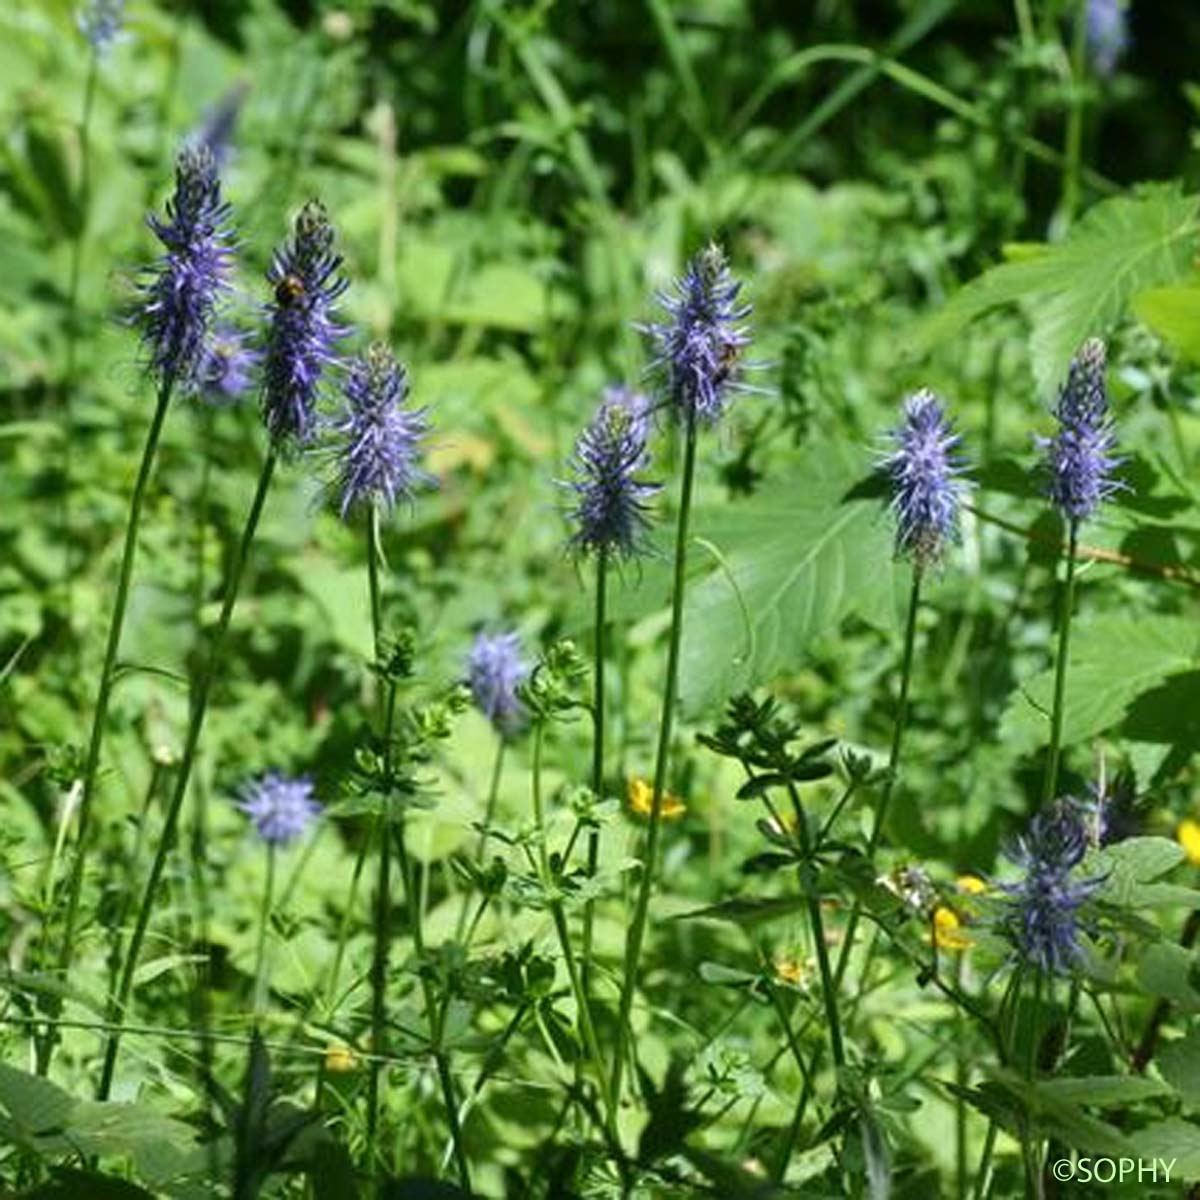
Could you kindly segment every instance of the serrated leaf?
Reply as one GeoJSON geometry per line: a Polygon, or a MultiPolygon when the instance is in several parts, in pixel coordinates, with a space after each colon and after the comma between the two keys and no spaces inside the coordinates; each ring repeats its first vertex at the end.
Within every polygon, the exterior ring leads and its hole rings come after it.
{"type": "Polygon", "coordinates": [[[1197,229],[1197,200],[1172,185],[1157,185],[1098,203],[1079,220],[1063,242],[991,268],[963,288],[919,330],[918,345],[925,350],[954,339],[966,325],[990,310],[1015,303],[1027,313],[1032,326],[1030,352],[1038,391],[1048,398],[1058,387],[1075,352],[1088,336],[1098,334],[1121,318],[1133,296],[1154,287],[1179,281],[1188,273],[1195,248],[1197,229]]]}
{"type": "MultiPolygon", "coordinates": [[[[1158,616],[1153,620],[1140,620],[1115,613],[1076,622],[1072,638],[1065,693],[1062,744],[1066,746],[1095,736],[1121,723],[1138,697],[1147,693],[1169,676],[1192,668],[1196,663],[1197,635],[1195,623],[1186,618],[1158,616]]],[[[1018,754],[1030,751],[1048,739],[1054,680],[1052,668],[1026,681],[1012,696],[1001,722],[1000,738],[1018,754]]]]}
{"type": "Polygon", "coordinates": [[[1181,862],[1185,853],[1176,841],[1160,837],[1136,837],[1091,853],[1081,870],[1089,877],[1103,877],[1105,882],[1100,894],[1103,899],[1112,903],[1133,906],[1143,886],[1159,878],[1181,862]]]}
{"type": "Polygon", "coordinates": [[[1136,1135],[1136,1148],[1139,1159],[1159,1160],[1170,1165],[1170,1178],[1173,1183],[1200,1178],[1200,1127],[1179,1118],[1169,1118],[1139,1130],[1136,1135]]]}
{"type": "Polygon", "coordinates": [[[1155,1059],[1163,1076],[1187,1105],[1200,1108],[1200,1030],[1193,1028],[1186,1037],[1163,1043],[1155,1059]]]}
{"type": "Polygon", "coordinates": [[[698,513],[695,525],[699,540],[692,559],[708,565],[701,578],[690,584],[686,600],[681,665],[681,696],[685,709],[693,714],[709,711],[736,692],[751,688],[801,660],[810,641],[854,614],[886,630],[896,625],[897,589],[907,577],[907,568],[894,562],[891,524],[883,504],[861,485],[871,477],[868,457],[844,443],[824,442],[811,447],[789,477],[741,502],[698,513]]]}

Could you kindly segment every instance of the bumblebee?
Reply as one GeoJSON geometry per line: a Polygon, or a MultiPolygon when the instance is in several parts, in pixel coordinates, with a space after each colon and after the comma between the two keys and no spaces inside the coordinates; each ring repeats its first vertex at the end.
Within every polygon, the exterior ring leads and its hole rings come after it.
{"type": "Polygon", "coordinates": [[[293,273],[287,273],[280,278],[275,288],[275,300],[282,307],[291,307],[305,296],[306,289],[303,280],[293,273]]]}
{"type": "Polygon", "coordinates": [[[721,349],[714,381],[718,383],[724,383],[731,377],[741,356],[742,346],[735,343],[725,343],[721,349]]]}

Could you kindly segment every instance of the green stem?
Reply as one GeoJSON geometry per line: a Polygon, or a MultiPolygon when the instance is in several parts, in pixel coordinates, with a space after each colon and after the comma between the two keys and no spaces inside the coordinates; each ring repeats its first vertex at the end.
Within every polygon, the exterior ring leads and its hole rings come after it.
{"type": "Polygon", "coordinates": [[[343,961],[359,885],[370,845],[370,840],[364,838],[355,859],[346,906],[339,924],[338,933],[327,993],[327,1005],[332,1015],[337,995],[343,961]]]}
{"type": "MultiPolygon", "coordinates": [[[[389,681],[385,695],[382,737],[383,772],[388,791],[382,798],[384,808],[376,823],[379,837],[379,859],[374,921],[374,939],[370,979],[371,993],[371,1058],[368,1074],[366,1145],[365,1155],[371,1180],[378,1182],[379,1168],[376,1153],[378,1126],[380,1076],[383,1057],[386,1053],[386,994],[390,930],[391,804],[391,753],[393,740],[397,689],[395,681],[389,681]]],[[[368,509],[367,542],[368,578],[374,640],[374,652],[377,668],[382,666],[384,636],[379,565],[379,513],[373,502],[368,509]]]]}
{"type": "MultiPolygon", "coordinates": [[[[68,882],[68,896],[61,948],[56,965],[60,977],[67,978],[76,946],[82,885],[92,832],[92,813],[104,732],[112,691],[135,559],[144,500],[175,381],[171,373],[162,380],[130,503],[117,588],[107,636],[107,641],[84,770],[78,821],[77,846],[68,882]]],[[[43,1074],[48,1070],[54,1042],[49,1035],[39,1051],[38,1070],[43,1074]]]]}
{"type": "MultiPolygon", "coordinates": [[[[115,1026],[125,1018],[139,958],[167,857],[171,849],[195,760],[212,686],[221,663],[229,627],[251,548],[277,462],[277,450],[271,448],[264,463],[236,556],[231,569],[207,665],[195,691],[187,732],[173,791],[148,877],[145,884],[135,928],[126,954],[121,979],[115,996],[110,997],[105,1020],[115,1026]]],[[[121,1028],[114,1028],[107,1041],[97,1099],[107,1099],[110,1092],[121,1039],[121,1028]]]]}
{"type": "Polygon", "coordinates": [[[832,1056],[835,1067],[840,1071],[846,1065],[837,1000],[837,987],[831,972],[819,897],[814,889],[815,879],[811,881],[804,877],[810,872],[815,872],[812,856],[812,847],[806,817],[795,782],[788,780],[788,790],[796,820],[797,834],[805,861],[801,869],[801,885],[805,893],[815,952],[817,959],[832,1056]]]}
{"type": "MultiPolygon", "coordinates": [[[[801,1074],[802,1082],[801,1096],[775,1169],[774,1179],[779,1184],[784,1180],[801,1126],[809,1098],[813,1092],[812,1072],[806,1062],[797,1036],[793,1030],[788,1012],[773,982],[767,982],[767,989],[773,1006],[784,1030],[786,1040],[801,1074]]],[[[840,1040],[837,1045],[837,1052],[841,1052],[840,1040]]]]}
{"type": "Polygon", "coordinates": [[[272,842],[267,849],[267,868],[258,935],[254,978],[253,1009],[256,1026],[265,1008],[266,992],[266,952],[267,932],[271,917],[276,869],[276,847],[272,842]]]}
{"type": "Polygon", "coordinates": [[[695,414],[689,411],[685,435],[685,449],[675,550],[672,598],[672,612],[667,669],[659,733],[650,820],[633,919],[627,941],[613,1060],[611,1093],[615,1103],[619,1103],[632,1004],[655,870],[662,810],[677,693],[685,583],[686,553],[696,457],[697,433],[695,414]]]}
{"type": "Polygon", "coordinates": [[[410,918],[410,930],[418,963],[418,973],[423,993],[432,1051],[446,1109],[460,1182],[465,1191],[471,1193],[471,1179],[460,1120],[455,1086],[447,1057],[441,1046],[438,1017],[432,982],[420,968],[424,955],[424,940],[420,909],[405,840],[404,820],[402,811],[395,822],[393,831],[399,869],[404,889],[405,906],[410,918]]]}
{"type": "MultiPolygon", "coordinates": [[[[504,736],[500,735],[497,740],[497,744],[485,806],[483,825],[474,854],[474,863],[477,868],[482,869],[485,856],[489,829],[493,821],[502,774],[506,742],[504,736]]],[[[455,939],[462,942],[471,907],[471,894],[468,889],[464,894],[456,925],[455,939]]]]}
{"type": "MultiPolygon", "coordinates": [[[[1000,1047],[1001,1065],[1006,1065],[1011,1055],[1012,1042],[1015,1029],[1022,972],[1019,967],[1014,973],[1001,1005],[998,1019],[1001,1023],[1000,1047]]],[[[993,1117],[988,1125],[979,1167],[976,1173],[974,1200],[986,1200],[991,1188],[993,1156],[999,1125],[993,1117]]]]}
{"type": "MultiPolygon", "coordinates": [[[[608,555],[607,548],[601,547],[597,556],[596,573],[595,616],[593,639],[594,672],[592,789],[596,802],[602,801],[604,793],[605,738],[605,647],[608,555]]],[[[591,963],[593,947],[594,898],[589,898],[585,904],[583,917],[582,968],[583,989],[586,996],[591,994],[591,963]]],[[[600,839],[600,829],[589,829],[587,852],[587,875],[590,880],[598,870],[600,839]]]]}
{"type": "MultiPolygon", "coordinates": [[[[923,572],[919,566],[914,565],[904,639],[898,704],[888,762],[888,773],[880,794],[868,843],[867,858],[873,859],[881,837],[900,766],[904,735],[907,724],[909,698],[917,621],[923,572]]],[[[834,987],[839,987],[846,971],[862,909],[861,901],[856,901],[850,915],[834,975],[834,987]]]]}
{"type": "Polygon", "coordinates": [[[1075,573],[1078,532],[1078,522],[1072,521],[1069,528],[1068,549],[1065,586],[1063,591],[1059,616],[1059,636],[1055,671],[1054,694],[1051,721],[1051,733],[1042,793],[1043,806],[1055,799],[1060,763],[1065,687],[1069,654],[1070,629],[1074,604],[1075,573]]]}

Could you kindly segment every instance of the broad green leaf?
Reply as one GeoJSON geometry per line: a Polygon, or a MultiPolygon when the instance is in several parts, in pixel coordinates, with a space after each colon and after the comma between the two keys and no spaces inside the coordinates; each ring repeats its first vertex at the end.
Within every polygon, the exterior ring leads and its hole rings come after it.
{"type": "Polygon", "coordinates": [[[75,1099],[47,1080],[19,1070],[0,1062],[0,1104],[12,1119],[18,1133],[27,1138],[58,1131],[65,1126],[77,1104],[75,1099]]]}
{"type": "Polygon", "coordinates": [[[805,648],[818,635],[835,628],[852,614],[887,629],[896,624],[897,592],[908,572],[893,562],[892,527],[883,504],[860,485],[871,476],[868,457],[842,442],[813,445],[788,478],[741,502],[697,513],[692,561],[706,572],[689,586],[685,611],[681,666],[681,695],[686,711],[699,714],[720,705],[729,695],[752,687],[802,663],[805,648]]]}
{"type": "Polygon", "coordinates": [[[1137,316],[1179,355],[1192,361],[1200,361],[1200,287],[1193,283],[1152,289],[1141,292],[1134,297],[1132,307],[1137,316]]]}
{"type": "Polygon", "coordinates": [[[1186,1037],[1164,1043],[1159,1050],[1156,1059],[1162,1075],[1188,1105],[1200,1108],[1200,1030],[1193,1028],[1186,1037]]]}
{"type": "Polygon", "coordinates": [[[1177,1117],[1167,1119],[1139,1130],[1133,1138],[1138,1156],[1141,1160],[1158,1160],[1170,1166],[1170,1180],[1174,1183],[1200,1178],[1200,1127],[1177,1117]]]}
{"type": "MultiPolygon", "coordinates": [[[[1136,699],[1170,676],[1196,666],[1199,631],[1190,618],[1157,616],[1152,620],[1109,614],[1078,622],[1073,630],[1066,689],[1062,741],[1066,745],[1089,739],[1121,723],[1136,699]]],[[[1018,754],[1032,750],[1048,739],[1054,682],[1054,671],[1048,668],[1023,684],[1011,698],[1001,723],[1001,739],[1018,754]]]]}
{"type": "Polygon", "coordinates": [[[1163,837],[1136,837],[1097,851],[1090,855],[1083,871],[1090,877],[1099,876],[1106,878],[1101,894],[1102,898],[1114,904],[1134,905],[1141,886],[1159,878],[1178,864],[1184,858],[1184,852],[1177,842],[1163,837]]]}
{"type": "Polygon", "coordinates": [[[119,1178],[66,1168],[57,1168],[52,1179],[30,1192],[22,1193],[21,1200],[154,1200],[152,1193],[119,1178]]]}
{"type": "Polygon", "coordinates": [[[1196,986],[1197,969],[1200,965],[1195,954],[1180,946],[1160,943],[1148,946],[1142,953],[1138,963],[1137,975],[1139,984],[1148,994],[1166,998],[1191,1011],[1200,1011],[1200,992],[1196,986]]]}
{"type": "Polygon", "coordinates": [[[1122,317],[1132,297],[1149,289],[1181,280],[1189,272],[1197,235],[1197,201],[1172,185],[1155,185],[1096,204],[1075,225],[1064,242],[993,267],[963,288],[921,328],[918,345],[925,350],[956,338],[966,325],[990,310],[1010,304],[1020,305],[1032,324],[1030,351],[1038,391],[1048,397],[1058,387],[1075,352],[1088,336],[1099,334],[1122,317]]]}

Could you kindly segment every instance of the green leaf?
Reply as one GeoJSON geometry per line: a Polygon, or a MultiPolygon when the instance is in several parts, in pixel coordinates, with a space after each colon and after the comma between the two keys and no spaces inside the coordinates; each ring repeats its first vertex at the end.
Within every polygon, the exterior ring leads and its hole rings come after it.
{"type": "Polygon", "coordinates": [[[1141,1076],[1082,1076],[1059,1078],[1038,1082],[1032,1086],[1038,1100],[1101,1107],[1108,1107],[1133,1103],[1168,1093],[1168,1088],[1159,1081],[1141,1076]]]}
{"type": "Polygon", "coordinates": [[[1142,953],[1138,963],[1137,975],[1139,984],[1148,994],[1166,998],[1189,1010],[1200,1011],[1200,992],[1196,988],[1194,982],[1198,961],[1195,955],[1185,948],[1175,945],[1161,943],[1148,946],[1142,953]]]}
{"type": "Polygon", "coordinates": [[[1186,1104],[1200,1108],[1200,1030],[1193,1028],[1185,1037],[1164,1043],[1159,1050],[1156,1060],[1163,1077],[1175,1090],[1186,1104]]]}
{"type": "Polygon", "coordinates": [[[1105,900],[1115,904],[1135,906],[1142,887],[1174,868],[1185,856],[1178,842],[1160,837],[1136,837],[1091,853],[1082,870],[1089,876],[1104,876],[1105,883],[1100,894],[1105,900]]]}
{"type": "Polygon", "coordinates": [[[1133,299],[1132,307],[1137,316],[1181,357],[1194,361],[1200,361],[1200,285],[1191,284],[1154,288],[1138,293],[1133,299]]]}
{"type": "Polygon", "coordinates": [[[1170,1165],[1170,1178],[1174,1183],[1200,1178],[1200,1127],[1179,1118],[1169,1118],[1138,1131],[1134,1137],[1138,1157],[1143,1160],[1158,1159],[1170,1165]]]}
{"type": "Polygon", "coordinates": [[[880,501],[869,494],[870,464],[864,455],[844,443],[826,442],[811,446],[788,478],[740,502],[697,512],[699,541],[691,559],[705,572],[690,583],[685,610],[681,664],[681,696],[686,710],[694,715],[715,708],[733,693],[751,688],[801,661],[808,643],[854,614],[886,630],[895,627],[898,589],[908,571],[893,561],[891,524],[880,501]]]}
{"type": "Polygon", "coordinates": [[[21,1200],[154,1200],[153,1194],[133,1184],[117,1178],[66,1168],[55,1169],[55,1178],[32,1191],[22,1195],[21,1200]]]}
{"type": "Polygon", "coordinates": [[[679,920],[708,919],[728,922],[744,927],[751,927],[788,916],[802,909],[807,904],[806,897],[777,897],[773,898],[735,897],[719,903],[679,914],[672,919],[679,920]]]}
{"type": "MultiPolygon", "coordinates": [[[[1113,613],[1075,623],[1065,690],[1062,745],[1088,740],[1121,723],[1135,702],[1170,675],[1186,671],[1196,664],[1197,630],[1194,621],[1181,617],[1156,616],[1151,622],[1113,613]]],[[[1017,753],[1029,752],[1048,739],[1054,680],[1052,668],[1033,677],[1013,694],[1001,722],[1000,739],[1017,753]]]]}
{"type": "Polygon", "coordinates": [[[12,1119],[19,1135],[29,1138],[60,1131],[67,1123],[78,1102],[72,1097],[47,1080],[19,1070],[0,1062],[0,1104],[12,1119]]]}
{"type": "Polygon", "coordinates": [[[1197,234],[1197,201],[1172,185],[1155,185],[1096,204],[1074,226],[1064,242],[1035,251],[1025,248],[1022,258],[993,267],[962,289],[920,329],[918,344],[924,351],[957,338],[965,326],[988,311],[1008,304],[1019,304],[1031,321],[1030,354],[1039,391],[1047,397],[1058,387],[1075,352],[1088,336],[1100,333],[1121,318],[1134,295],[1182,279],[1189,271],[1197,234]]]}

